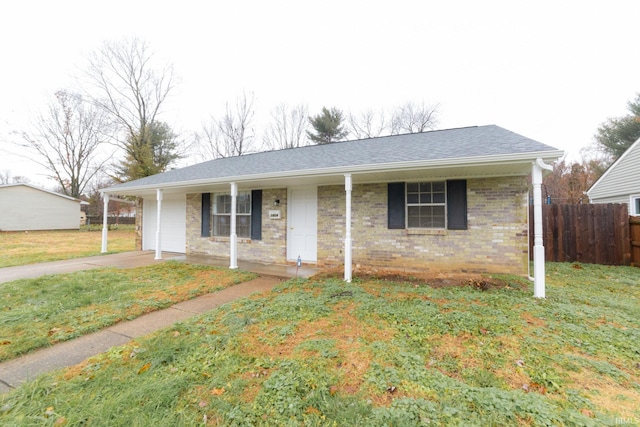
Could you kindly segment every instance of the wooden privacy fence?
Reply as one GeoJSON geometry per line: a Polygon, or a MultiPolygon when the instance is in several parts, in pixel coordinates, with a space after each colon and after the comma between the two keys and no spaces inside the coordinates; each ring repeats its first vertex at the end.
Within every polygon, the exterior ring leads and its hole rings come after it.
{"type": "Polygon", "coordinates": [[[630,217],[630,229],[631,251],[631,265],[638,267],[640,267],[640,217],[630,217]]]}
{"type": "MultiPolygon", "coordinates": [[[[118,217],[108,216],[107,221],[109,225],[113,225],[117,224],[122,225],[130,225],[135,224],[135,217],[118,217]]],[[[88,216],[86,224],[89,225],[103,225],[103,216],[88,216]]]]}
{"type": "MultiPolygon", "coordinates": [[[[629,217],[627,204],[594,204],[568,205],[552,204],[542,206],[542,212],[544,232],[543,237],[545,249],[545,260],[553,262],[578,262],[611,265],[627,265],[640,263],[640,246],[632,246],[631,228],[635,234],[640,232],[640,220],[636,223],[634,217],[629,217]]],[[[533,227],[533,208],[531,205],[530,214],[530,254],[532,254],[534,236],[533,227]]],[[[640,245],[640,234],[636,234],[634,244],[640,245]]]]}

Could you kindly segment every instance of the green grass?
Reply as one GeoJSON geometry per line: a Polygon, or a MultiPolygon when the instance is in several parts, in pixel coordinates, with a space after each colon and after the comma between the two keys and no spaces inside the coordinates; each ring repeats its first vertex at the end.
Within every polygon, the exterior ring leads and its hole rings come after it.
{"type": "Polygon", "coordinates": [[[548,264],[547,300],[533,299],[532,284],[515,277],[494,278],[486,291],[474,286],[431,287],[426,283],[356,279],[351,285],[330,277],[285,282],[268,294],[243,299],[88,360],[78,366],[41,377],[0,398],[0,424],[8,426],[79,425],[104,426],[248,426],[504,426],[627,426],[640,424],[640,317],[640,270],[633,268],[562,264],[548,264]]]}
{"type": "Polygon", "coordinates": [[[34,279],[24,279],[0,284],[0,361],[10,359],[32,350],[77,337],[158,309],[253,278],[253,274],[217,268],[168,261],[150,266],[128,269],[96,269],[67,274],[42,276],[34,279]]]}
{"type": "MultiPolygon", "coordinates": [[[[101,233],[82,228],[81,230],[50,231],[11,232],[0,232],[0,268],[81,257],[100,255],[101,247],[101,233]]],[[[109,253],[115,253],[135,250],[135,230],[129,226],[109,231],[108,238],[108,247],[109,253]]]]}

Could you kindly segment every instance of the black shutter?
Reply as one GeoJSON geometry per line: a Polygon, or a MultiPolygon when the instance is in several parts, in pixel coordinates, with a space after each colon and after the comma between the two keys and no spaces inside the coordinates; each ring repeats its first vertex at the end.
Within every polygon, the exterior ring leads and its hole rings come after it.
{"type": "Polygon", "coordinates": [[[262,190],[252,190],[251,195],[251,240],[261,240],[261,230],[262,208],[262,190]]]}
{"type": "Polygon", "coordinates": [[[466,180],[451,180],[447,182],[447,228],[451,230],[467,230],[467,201],[466,180]]]}
{"type": "Polygon", "coordinates": [[[405,183],[401,182],[399,183],[388,183],[388,229],[405,229],[405,183]]]}
{"type": "Polygon", "coordinates": [[[210,227],[211,197],[211,193],[202,193],[201,221],[201,237],[209,237],[210,233],[210,227]]]}

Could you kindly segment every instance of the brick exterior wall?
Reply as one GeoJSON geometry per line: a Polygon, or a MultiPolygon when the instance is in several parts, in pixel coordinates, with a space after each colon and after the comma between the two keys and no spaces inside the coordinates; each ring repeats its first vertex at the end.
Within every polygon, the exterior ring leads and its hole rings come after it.
{"type": "MultiPolygon", "coordinates": [[[[284,264],[286,259],[287,188],[263,190],[262,197],[263,201],[262,212],[262,240],[255,240],[238,238],[238,259],[257,262],[284,264]],[[269,210],[279,210],[281,214],[281,219],[269,219],[269,210]],[[276,199],[280,199],[280,205],[276,207],[273,203],[276,199]]],[[[229,238],[219,237],[201,237],[201,194],[187,194],[187,205],[186,250],[187,254],[206,255],[229,259],[229,238]]]]}
{"type": "MultiPolygon", "coordinates": [[[[417,269],[430,272],[493,272],[523,274],[527,272],[527,183],[524,177],[507,177],[509,178],[467,179],[468,230],[456,230],[410,231],[387,228],[387,184],[354,185],[352,195],[352,253],[354,266],[359,265],[397,269],[417,269]]],[[[343,263],[344,212],[345,206],[343,185],[318,188],[318,237],[318,266],[339,265],[343,263]]]]}
{"type": "MultiPolygon", "coordinates": [[[[354,185],[352,195],[352,215],[353,265],[436,272],[492,272],[526,274],[528,261],[527,224],[528,185],[525,177],[467,179],[468,230],[420,230],[412,231],[387,228],[387,184],[374,184],[354,185]]],[[[243,260],[270,263],[286,263],[287,189],[263,190],[262,229],[262,240],[238,239],[238,259],[243,260]],[[280,199],[281,220],[268,219],[268,211],[273,208],[274,199],[280,199]]],[[[344,185],[318,187],[318,267],[340,266],[344,260],[345,206],[344,185]]],[[[201,194],[188,194],[187,199],[187,253],[229,258],[229,238],[200,237],[201,194]]]]}

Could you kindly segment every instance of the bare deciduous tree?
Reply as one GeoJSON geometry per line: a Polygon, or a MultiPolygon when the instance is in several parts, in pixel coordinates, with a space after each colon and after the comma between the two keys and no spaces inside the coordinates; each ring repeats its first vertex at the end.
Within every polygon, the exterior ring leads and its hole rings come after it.
{"type": "Polygon", "coordinates": [[[0,172],[0,185],[10,184],[11,182],[11,172],[8,170],[3,170],[1,171],[0,172]]]}
{"type": "Polygon", "coordinates": [[[107,159],[99,160],[99,147],[107,140],[105,136],[109,128],[108,122],[103,111],[84,101],[80,95],[63,91],[58,91],[49,106],[47,112],[38,116],[33,125],[31,132],[21,132],[21,140],[18,144],[24,148],[31,154],[29,158],[45,168],[50,173],[50,177],[58,183],[66,195],[78,198],[92,178],[100,171],[107,159]]]}
{"type": "MultiPolygon", "coordinates": [[[[157,68],[153,61],[154,57],[147,42],[135,38],[118,42],[107,42],[88,58],[88,68],[85,73],[86,79],[91,87],[88,91],[94,103],[108,113],[120,130],[113,142],[124,150],[130,161],[145,162],[152,145],[152,131],[157,123],[159,115],[165,102],[174,88],[175,78],[172,66],[168,64],[157,68]]],[[[179,147],[174,147],[176,158],[180,156],[179,147]]]]}
{"type": "Polygon", "coordinates": [[[408,102],[398,107],[392,115],[391,128],[391,134],[412,133],[418,133],[434,129],[438,121],[438,105],[428,105],[424,101],[420,103],[408,102]]]}
{"type": "Polygon", "coordinates": [[[12,184],[23,183],[29,183],[30,179],[24,176],[16,175],[12,175],[11,170],[2,170],[0,173],[0,185],[12,184]]]}
{"type": "Polygon", "coordinates": [[[295,148],[308,145],[308,139],[306,133],[308,129],[308,106],[301,104],[289,108],[285,103],[281,103],[271,111],[271,122],[268,126],[263,137],[263,144],[266,149],[275,150],[280,149],[295,148]]]}
{"type": "Polygon", "coordinates": [[[254,115],[254,95],[244,93],[238,97],[234,106],[226,102],[224,115],[218,119],[212,116],[208,122],[203,123],[201,130],[196,136],[199,147],[199,154],[203,161],[219,158],[238,156],[251,152],[255,136],[252,127],[254,115]]]}
{"type": "Polygon", "coordinates": [[[385,111],[381,109],[378,113],[372,110],[368,110],[358,115],[350,114],[348,118],[348,128],[351,135],[356,139],[371,138],[382,136],[390,133],[390,122],[385,111]]]}

